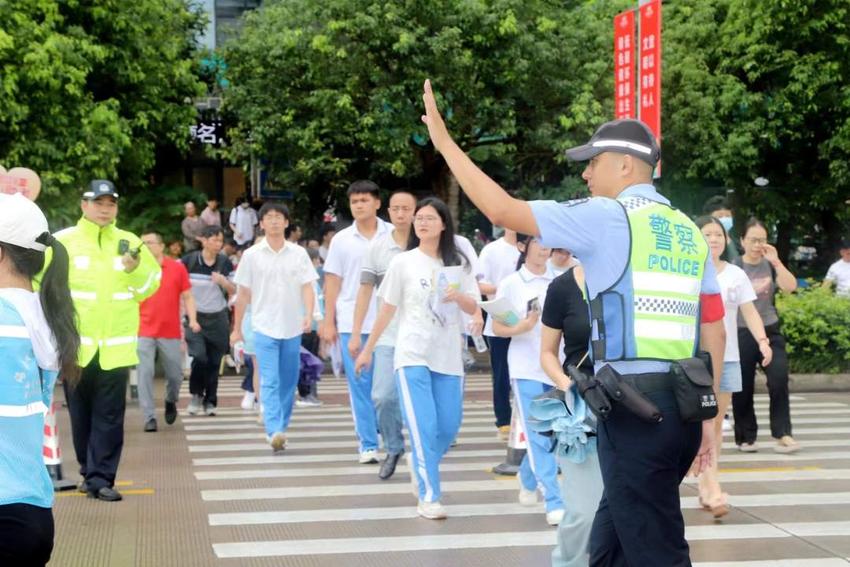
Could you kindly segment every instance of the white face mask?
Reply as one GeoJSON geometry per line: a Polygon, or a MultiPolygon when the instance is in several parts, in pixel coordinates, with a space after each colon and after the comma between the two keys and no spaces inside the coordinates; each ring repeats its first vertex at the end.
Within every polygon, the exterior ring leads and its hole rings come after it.
{"type": "Polygon", "coordinates": [[[724,228],[727,233],[732,229],[734,222],[734,217],[721,217],[717,219],[724,228]]]}

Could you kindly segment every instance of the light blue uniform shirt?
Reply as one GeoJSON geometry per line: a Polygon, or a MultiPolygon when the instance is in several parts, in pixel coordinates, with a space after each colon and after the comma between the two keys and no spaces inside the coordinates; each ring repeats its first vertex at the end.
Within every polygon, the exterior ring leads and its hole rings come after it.
{"type": "MultiPolygon", "coordinates": [[[[630,255],[630,229],[625,209],[616,200],[604,197],[595,197],[562,203],[551,201],[533,201],[529,203],[540,232],[541,242],[547,247],[568,249],[580,260],[584,268],[586,283],[590,300],[614,285],[620,277],[628,264],[630,255]]],[[[669,362],[648,361],[614,361],[609,364],[621,374],[631,374],[669,371],[669,362]]],[[[620,194],[621,198],[639,196],[669,206],[671,202],[656,191],[652,184],[637,184],[627,188],[620,194]]],[[[707,256],[701,287],[701,294],[720,294],[713,262],[707,256]]],[[[595,369],[599,369],[603,364],[595,361],[595,369]]]]}
{"type": "Polygon", "coordinates": [[[15,504],[28,504],[45,508],[52,507],[54,497],[52,484],[43,459],[42,452],[44,437],[44,415],[51,402],[52,389],[57,375],[55,371],[40,370],[24,320],[16,308],[4,298],[0,298],[0,505],[15,504]]]}

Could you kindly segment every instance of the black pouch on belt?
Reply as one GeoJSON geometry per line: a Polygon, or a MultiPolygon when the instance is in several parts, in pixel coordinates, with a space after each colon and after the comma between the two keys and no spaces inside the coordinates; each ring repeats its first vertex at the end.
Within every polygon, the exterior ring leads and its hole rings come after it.
{"type": "Polygon", "coordinates": [[[674,390],[681,418],[686,422],[699,422],[709,419],[713,419],[718,413],[717,399],[713,387],[713,377],[709,367],[705,360],[700,356],[676,361],[670,365],[674,380],[674,390]]]}
{"type": "Polygon", "coordinates": [[[569,377],[575,382],[579,394],[597,418],[601,421],[607,420],[612,409],[611,402],[601,385],[593,376],[589,376],[574,365],[568,365],[566,370],[569,377]]]}
{"type": "Polygon", "coordinates": [[[596,374],[596,378],[602,385],[610,398],[619,403],[643,421],[650,423],[659,423],[662,419],[662,413],[655,404],[630,384],[622,379],[620,374],[609,365],[605,365],[596,374]]]}

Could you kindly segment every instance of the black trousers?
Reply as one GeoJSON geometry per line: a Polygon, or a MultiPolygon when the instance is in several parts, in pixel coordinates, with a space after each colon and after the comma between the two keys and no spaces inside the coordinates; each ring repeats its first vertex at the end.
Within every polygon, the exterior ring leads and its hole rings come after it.
{"type": "Polygon", "coordinates": [[[63,383],[71,421],[73,442],[80,473],[85,479],[90,491],[114,485],[124,441],[124,420],[126,404],[126,392],[129,373],[128,366],[104,371],[100,366],[98,353],[82,371],[80,382],[73,388],[63,383]]]}
{"type": "Polygon", "coordinates": [[[42,567],[46,565],[52,553],[54,536],[54,523],[51,509],[39,507],[27,504],[9,504],[0,506],[0,565],[7,567],[42,567]]]}
{"type": "MultiPolygon", "coordinates": [[[[766,374],[769,397],[769,410],[771,434],[776,439],[792,434],[789,394],[789,365],[785,339],[780,330],[780,324],[776,324],[764,327],[773,353],[772,362],[766,367],[762,367],[766,374]]],[[[747,328],[738,328],[739,349],[742,378],[742,390],[733,394],[732,401],[734,420],[735,444],[753,443],[757,440],[758,426],[753,401],[755,372],[756,368],[761,362],[761,354],[756,341],[747,328]]]]}
{"type": "Polygon", "coordinates": [[[510,338],[486,336],[490,353],[493,387],[493,401],[497,427],[511,425],[512,410],[510,401],[511,389],[507,357],[510,338]]]}
{"type": "Polygon", "coordinates": [[[201,329],[200,333],[194,333],[187,325],[184,329],[189,355],[193,357],[190,376],[190,394],[202,396],[205,404],[217,405],[217,391],[221,359],[229,351],[229,342],[230,326],[228,309],[215,313],[197,313],[197,319],[201,329]]]}
{"type": "Polygon", "coordinates": [[[656,404],[663,414],[663,421],[655,424],[646,423],[616,403],[609,419],[598,426],[598,455],[604,486],[603,496],[595,517],[590,538],[590,565],[596,567],[606,566],[653,567],[686,567],[691,565],[683,518],[680,507],[679,484],[687,473],[697,453],[701,440],[701,423],[685,423],[680,419],[674,395],[670,390],[644,394],[656,404]]]}

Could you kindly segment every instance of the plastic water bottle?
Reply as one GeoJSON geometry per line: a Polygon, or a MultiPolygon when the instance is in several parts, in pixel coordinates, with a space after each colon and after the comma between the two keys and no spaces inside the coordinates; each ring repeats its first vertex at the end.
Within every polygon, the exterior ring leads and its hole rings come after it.
{"type": "Polygon", "coordinates": [[[487,351],[487,345],[482,335],[472,335],[472,339],[476,350],[479,353],[483,353],[487,351]]]}
{"type": "Polygon", "coordinates": [[[231,355],[235,363],[240,366],[244,365],[244,341],[239,341],[233,345],[231,355]]]}

